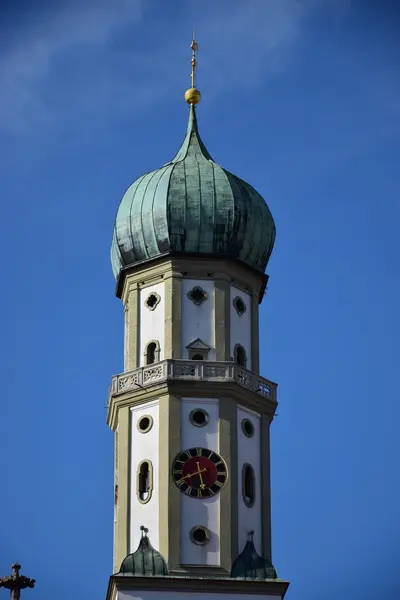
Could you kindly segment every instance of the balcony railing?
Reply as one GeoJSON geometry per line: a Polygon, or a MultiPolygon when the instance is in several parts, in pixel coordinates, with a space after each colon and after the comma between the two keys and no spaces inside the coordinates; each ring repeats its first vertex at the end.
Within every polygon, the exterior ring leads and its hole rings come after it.
{"type": "Polygon", "coordinates": [[[187,360],[171,360],[162,361],[121,374],[113,376],[110,391],[110,396],[121,394],[139,387],[144,388],[171,380],[226,382],[234,382],[272,401],[276,401],[276,384],[232,362],[197,361],[187,360]]]}

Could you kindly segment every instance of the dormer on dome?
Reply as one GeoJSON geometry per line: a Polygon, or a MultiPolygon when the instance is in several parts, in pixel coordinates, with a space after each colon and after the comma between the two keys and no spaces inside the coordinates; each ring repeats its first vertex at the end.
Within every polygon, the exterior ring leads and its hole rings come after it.
{"type": "Polygon", "coordinates": [[[176,255],[226,257],[240,262],[260,272],[264,272],[274,245],[275,235],[275,224],[269,208],[260,194],[249,184],[220,166],[212,158],[199,135],[195,106],[191,103],[187,131],[184,141],[173,159],[161,168],[141,176],[129,187],[122,199],[116,217],[111,251],[112,269],[117,279],[122,270],[165,255],[176,255]]]}

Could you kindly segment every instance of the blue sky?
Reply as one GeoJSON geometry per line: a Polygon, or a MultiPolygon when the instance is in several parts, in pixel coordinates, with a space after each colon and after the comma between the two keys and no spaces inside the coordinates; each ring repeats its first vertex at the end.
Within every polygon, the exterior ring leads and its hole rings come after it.
{"type": "Polygon", "coordinates": [[[399,11],[395,1],[295,0],[147,1],[142,0],[31,2],[4,3],[0,40],[1,252],[2,260],[2,425],[0,463],[2,474],[0,556],[1,575],[8,573],[12,560],[22,561],[24,574],[37,578],[37,589],[26,591],[26,598],[69,600],[104,598],[112,564],[113,493],[113,435],[105,423],[105,407],[111,375],[122,370],[123,312],[115,296],[109,256],[113,219],[124,190],[137,176],[172,159],[183,138],[188,117],[182,94],[189,84],[191,31],[195,26],[199,43],[198,82],[203,97],[197,114],[202,137],[215,160],[249,182],[265,196],[277,223],[277,241],[269,267],[269,290],[261,308],[262,374],[279,383],[279,410],[272,427],[273,560],[280,576],[291,581],[287,600],[399,599],[400,583],[396,575],[400,555],[399,386],[400,291],[398,225],[400,218],[400,134],[399,11]]]}

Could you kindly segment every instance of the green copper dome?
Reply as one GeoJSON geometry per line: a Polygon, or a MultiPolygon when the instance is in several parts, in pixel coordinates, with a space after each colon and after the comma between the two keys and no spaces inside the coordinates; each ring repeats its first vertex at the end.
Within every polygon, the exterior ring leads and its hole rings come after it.
{"type": "Polygon", "coordinates": [[[253,540],[253,531],[250,532],[251,539],[246,544],[244,549],[241,554],[237,557],[232,566],[230,577],[235,579],[256,580],[277,579],[277,574],[275,569],[270,561],[260,556],[256,551],[253,540]]]}
{"type": "Polygon", "coordinates": [[[226,257],[237,260],[261,272],[266,268],[275,241],[275,225],[268,207],[261,195],[249,184],[225,170],[214,162],[204,145],[198,132],[195,107],[191,105],[187,133],[182,145],[173,160],[159,169],[139,177],[128,189],[122,199],[116,217],[111,252],[112,268],[116,278],[122,269],[167,254],[180,255],[207,255],[226,257]]]}
{"type": "Polygon", "coordinates": [[[138,576],[145,577],[164,576],[168,575],[168,569],[166,561],[160,553],[153,548],[147,535],[148,531],[145,527],[141,526],[142,536],[137,549],[134,553],[128,555],[123,561],[118,575],[125,576],[138,576]]]}

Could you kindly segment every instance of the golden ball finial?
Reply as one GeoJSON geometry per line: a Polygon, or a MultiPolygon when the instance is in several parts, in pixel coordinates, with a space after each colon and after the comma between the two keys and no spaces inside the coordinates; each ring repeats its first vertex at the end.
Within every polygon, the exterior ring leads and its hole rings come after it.
{"type": "Polygon", "coordinates": [[[184,98],[185,96],[185,101],[190,105],[196,105],[199,103],[201,95],[200,96],[200,91],[194,87],[190,87],[185,93],[184,98]]]}

